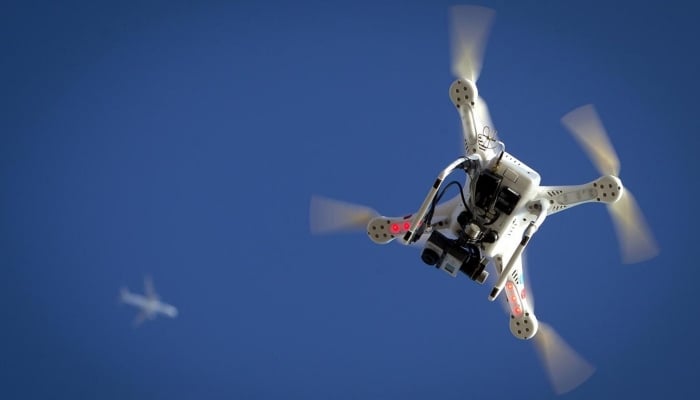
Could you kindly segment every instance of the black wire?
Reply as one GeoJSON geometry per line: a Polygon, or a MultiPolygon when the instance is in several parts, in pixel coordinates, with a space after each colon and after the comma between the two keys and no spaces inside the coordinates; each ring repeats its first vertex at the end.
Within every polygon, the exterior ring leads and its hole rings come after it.
{"type": "Polygon", "coordinates": [[[431,223],[434,212],[437,205],[445,193],[448,188],[453,185],[457,185],[458,186],[461,199],[465,208],[465,209],[469,209],[466,200],[464,196],[464,189],[462,185],[457,181],[455,180],[450,182],[445,186],[441,190],[438,194],[433,200],[431,204],[431,207],[426,217],[426,222],[428,225],[431,223]]]}

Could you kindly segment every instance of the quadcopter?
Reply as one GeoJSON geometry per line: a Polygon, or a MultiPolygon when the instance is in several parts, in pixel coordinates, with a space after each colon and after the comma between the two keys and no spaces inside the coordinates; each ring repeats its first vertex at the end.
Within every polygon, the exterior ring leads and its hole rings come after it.
{"type": "Polygon", "coordinates": [[[460,117],[463,134],[464,154],[446,166],[437,176],[417,212],[398,217],[386,217],[371,208],[313,195],[310,206],[310,223],[312,234],[361,228],[375,244],[387,244],[392,242],[421,248],[421,260],[455,277],[461,272],[478,284],[484,284],[489,276],[488,265],[495,271],[495,279],[488,296],[489,300],[504,299],[511,333],[520,340],[534,339],[555,391],[560,394],[574,389],[593,373],[593,367],[571,349],[550,326],[537,320],[529,287],[525,281],[524,252],[533,236],[548,216],[591,202],[605,204],[610,211],[621,247],[623,262],[632,263],[650,259],[658,253],[658,249],[633,196],[619,178],[619,161],[594,107],[586,105],[571,111],[561,121],[588,154],[601,176],[587,183],[568,186],[542,186],[539,173],[507,151],[493,126],[486,103],[479,94],[476,84],[481,70],[483,47],[494,16],[494,10],[478,6],[457,6],[450,9],[452,71],[456,78],[449,88],[449,96],[460,117]],[[450,174],[463,171],[467,175],[463,185],[457,179],[444,184],[450,174]],[[460,193],[447,201],[441,201],[447,189],[454,185],[460,193]]]}

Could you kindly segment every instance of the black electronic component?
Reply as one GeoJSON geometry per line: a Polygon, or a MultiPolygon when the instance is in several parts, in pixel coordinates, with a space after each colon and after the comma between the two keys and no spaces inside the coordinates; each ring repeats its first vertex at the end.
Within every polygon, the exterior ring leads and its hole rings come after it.
{"type": "Polygon", "coordinates": [[[488,230],[484,235],[482,239],[482,242],[487,243],[494,243],[498,238],[498,232],[494,230],[488,230]]]}
{"type": "Polygon", "coordinates": [[[421,259],[428,265],[435,265],[439,262],[440,256],[435,250],[429,248],[425,248],[421,254],[421,259]]]}
{"type": "Polygon", "coordinates": [[[482,262],[481,251],[477,245],[469,243],[462,243],[458,240],[448,238],[438,231],[433,231],[427,241],[424,249],[421,255],[422,260],[429,265],[435,265],[436,267],[444,270],[452,276],[456,276],[458,272],[462,272],[478,283],[483,283],[489,274],[484,270],[485,266],[482,262]]]}
{"type": "Polygon", "coordinates": [[[474,197],[475,205],[484,210],[488,210],[492,207],[503,179],[502,177],[489,170],[486,170],[480,174],[476,181],[474,197]]]}
{"type": "Polygon", "coordinates": [[[460,213],[457,218],[457,221],[460,227],[463,229],[473,220],[473,215],[469,209],[466,209],[460,213]]]}
{"type": "Polygon", "coordinates": [[[496,200],[495,207],[498,210],[508,215],[510,215],[514,209],[521,197],[519,193],[508,187],[503,187],[499,193],[496,200]]]}

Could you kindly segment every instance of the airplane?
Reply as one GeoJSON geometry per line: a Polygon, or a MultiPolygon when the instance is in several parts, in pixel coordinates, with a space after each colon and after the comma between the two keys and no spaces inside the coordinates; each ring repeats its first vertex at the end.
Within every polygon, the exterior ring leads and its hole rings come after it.
{"type": "Polygon", "coordinates": [[[510,331],[518,339],[533,340],[555,392],[561,394],[576,388],[592,375],[595,368],[569,346],[550,325],[540,322],[535,313],[524,256],[527,245],[547,217],[586,203],[604,203],[611,214],[621,247],[622,261],[628,263],[645,261],[657,255],[659,249],[633,196],[619,178],[619,161],[594,106],[586,105],[567,113],[561,121],[588,154],[601,176],[587,183],[576,185],[543,186],[538,172],[506,150],[492,123],[486,102],[479,94],[477,84],[482,65],[483,50],[495,12],[491,9],[479,6],[453,6],[449,14],[453,81],[449,88],[449,96],[460,117],[463,134],[464,153],[440,172],[417,211],[401,216],[382,216],[373,208],[312,194],[310,204],[310,230],[314,234],[363,229],[374,243],[385,244],[392,242],[420,248],[422,261],[455,277],[461,272],[477,283],[484,284],[489,276],[488,265],[496,274],[487,299],[493,301],[500,297],[509,316],[510,331]],[[457,179],[444,184],[450,174],[462,170],[466,175],[463,186],[457,179]],[[454,184],[459,194],[441,203],[445,191],[454,184]]]}
{"type": "Polygon", "coordinates": [[[145,296],[143,295],[132,293],[125,287],[121,288],[120,293],[120,299],[122,303],[132,305],[141,309],[141,311],[135,318],[132,323],[134,327],[139,326],[145,319],[154,319],[158,314],[162,314],[172,318],[177,317],[178,313],[177,308],[169,304],[162,302],[155,290],[150,276],[146,276],[144,279],[145,296]]]}

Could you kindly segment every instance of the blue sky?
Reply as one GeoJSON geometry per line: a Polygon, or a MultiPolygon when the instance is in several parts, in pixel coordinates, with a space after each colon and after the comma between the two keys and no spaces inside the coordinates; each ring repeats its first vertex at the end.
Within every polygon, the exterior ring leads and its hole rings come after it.
{"type": "MultiPolygon", "coordinates": [[[[314,193],[372,206],[387,216],[415,211],[439,170],[460,155],[459,119],[446,94],[451,82],[447,28],[447,1],[419,1],[179,2],[33,2],[12,3],[0,16],[2,102],[0,146],[0,254],[3,328],[0,332],[0,398],[191,399],[373,399],[554,398],[531,344],[513,339],[501,307],[486,300],[489,288],[424,267],[417,251],[399,246],[376,246],[363,235],[310,236],[307,204],[314,193]],[[117,302],[119,286],[141,291],[143,275],[150,273],[161,296],[181,310],[177,320],[159,319],[134,330],[130,323],[136,311],[117,302]]],[[[550,324],[598,369],[594,377],[566,398],[658,397],[693,393],[697,378],[694,310],[697,273],[692,251],[695,233],[693,161],[698,143],[697,10],[689,3],[590,2],[479,2],[497,10],[478,86],[507,150],[541,173],[543,185],[585,183],[597,177],[595,169],[558,121],[567,111],[587,103],[595,104],[621,160],[621,177],[643,209],[661,247],[660,257],[637,265],[622,265],[606,208],[589,204],[549,218],[528,247],[529,272],[540,319],[550,324]]]]}

